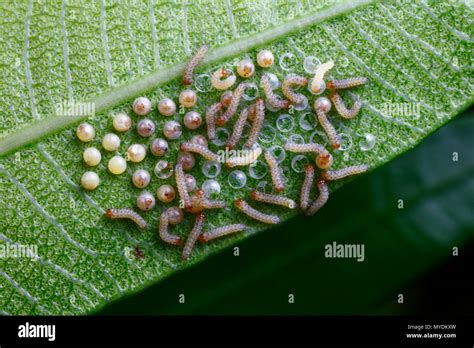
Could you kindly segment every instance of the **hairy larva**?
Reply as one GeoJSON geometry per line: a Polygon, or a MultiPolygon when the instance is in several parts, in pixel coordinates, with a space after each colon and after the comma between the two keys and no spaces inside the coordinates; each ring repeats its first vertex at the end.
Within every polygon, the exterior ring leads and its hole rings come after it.
{"type": "Polygon", "coordinates": [[[264,193],[256,190],[252,190],[250,194],[250,198],[256,201],[275,205],[279,205],[291,209],[295,209],[297,205],[295,201],[289,198],[282,196],[272,194],[264,193]]]}
{"type": "Polygon", "coordinates": [[[133,221],[139,227],[143,229],[147,228],[147,226],[148,226],[146,222],[141,216],[131,209],[126,208],[123,208],[119,209],[108,209],[105,214],[105,216],[111,219],[129,219],[133,221]]]}
{"type": "Polygon", "coordinates": [[[316,155],[315,162],[319,168],[323,169],[327,169],[331,167],[333,163],[333,157],[326,149],[323,145],[315,143],[299,144],[288,142],[284,146],[283,148],[288,151],[298,153],[314,152],[316,155]]]}
{"type": "Polygon", "coordinates": [[[329,196],[329,190],[327,184],[325,180],[320,180],[317,182],[317,186],[319,190],[319,194],[315,201],[309,206],[305,212],[306,216],[311,216],[321,209],[328,200],[329,196]]]}
{"type": "Polygon", "coordinates": [[[204,146],[189,142],[185,142],[180,145],[180,150],[182,151],[196,153],[200,155],[206,159],[210,161],[216,161],[216,162],[220,161],[220,156],[214,153],[206,147],[204,146]]]}
{"type": "Polygon", "coordinates": [[[231,149],[235,148],[241,137],[243,130],[244,127],[248,117],[248,108],[244,108],[241,112],[241,113],[234,125],[232,134],[231,135],[228,139],[225,145],[226,148],[231,149]]]}
{"type": "Polygon", "coordinates": [[[191,213],[195,214],[200,212],[206,209],[221,209],[226,207],[226,203],[224,201],[214,200],[210,200],[205,194],[203,189],[199,189],[194,195],[190,197],[191,204],[187,207],[185,207],[185,211],[191,213]]]}
{"type": "Polygon", "coordinates": [[[158,230],[160,238],[165,242],[172,245],[179,245],[182,243],[182,239],[178,236],[170,234],[169,231],[169,221],[168,212],[166,211],[160,214],[159,228],[158,230]]]}
{"type": "Polygon", "coordinates": [[[302,87],[306,86],[308,82],[307,78],[301,76],[295,75],[288,75],[285,79],[282,85],[282,91],[286,98],[294,104],[303,104],[305,96],[301,94],[294,92],[292,88],[294,86],[298,86],[302,87]]]}
{"type": "Polygon", "coordinates": [[[215,119],[215,124],[219,126],[223,125],[229,121],[234,115],[236,112],[246,88],[247,84],[245,83],[240,83],[234,91],[232,97],[231,101],[225,112],[221,115],[215,119]]]}
{"type": "Polygon", "coordinates": [[[183,168],[181,163],[177,163],[175,167],[175,178],[178,191],[180,198],[184,204],[184,208],[189,207],[191,204],[190,197],[188,192],[184,175],[183,168]]]}
{"type": "Polygon", "coordinates": [[[208,50],[208,46],[206,45],[202,45],[198,50],[194,56],[186,63],[184,70],[183,78],[183,82],[185,85],[189,85],[192,83],[193,79],[193,74],[194,70],[200,62],[201,62],[205,55],[208,50]]]}
{"type": "Polygon", "coordinates": [[[351,119],[355,117],[360,110],[360,109],[362,105],[361,100],[357,98],[352,107],[348,110],[344,103],[344,102],[340,95],[336,92],[332,92],[329,97],[332,102],[333,102],[336,109],[340,116],[344,118],[345,119],[351,119]]]}
{"type": "Polygon", "coordinates": [[[327,81],[326,87],[329,89],[344,89],[348,88],[357,87],[367,83],[368,79],[365,77],[352,77],[354,78],[350,78],[338,80],[332,80],[328,82],[327,81]]]}
{"type": "Polygon", "coordinates": [[[264,157],[269,167],[273,184],[277,192],[280,192],[284,190],[284,184],[282,176],[281,168],[279,166],[278,162],[274,156],[268,151],[266,151],[268,150],[264,151],[264,157]]]}
{"type": "Polygon", "coordinates": [[[325,88],[325,84],[323,79],[325,74],[331,69],[333,68],[334,64],[334,62],[330,61],[325,63],[318,66],[315,72],[314,78],[313,78],[311,83],[310,88],[313,93],[320,93],[322,89],[323,89],[325,88]]]}
{"type": "Polygon", "coordinates": [[[238,209],[246,215],[258,221],[269,224],[277,224],[280,222],[280,218],[277,216],[266,214],[255,209],[248,204],[245,200],[241,199],[237,199],[234,203],[237,209],[238,209]]]}
{"type": "Polygon", "coordinates": [[[275,108],[280,109],[285,109],[289,107],[290,103],[290,101],[282,99],[275,94],[271,86],[270,79],[265,73],[261,78],[261,82],[260,84],[263,90],[267,100],[270,105],[275,108]]]}
{"type": "Polygon", "coordinates": [[[212,86],[217,89],[220,90],[225,90],[231,87],[236,81],[236,77],[232,72],[232,71],[222,68],[220,68],[212,74],[211,81],[212,86]]]}
{"type": "Polygon", "coordinates": [[[315,171],[314,167],[309,164],[304,167],[305,172],[305,176],[301,187],[300,196],[300,206],[302,210],[306,210],[309,205],[310,196],[311,188],[313,184],[314,181],[315,171]]]}
{"type": "Polygon", "coordinates": [[[189,257],[196,241],[202,232],[203,225],[205,217],[204,213],[201,213],[197,214],[195,219],[195,223],[186,241],[185,245],[183,249],[182,256],[183,260],[187,260],[189,257]]]}
{"type": "Polygon", "coordinates": [[[215,228],[205,232],[198,237],[199,241],[203,243],[206,243],[217,238],[219,238],[231,234],[245,230],[247,226],[243,224],[230,224],[232,225],[228,225],[215,228]]]}
{"type": "Polygon", "coordinates": [[[323,172],[321,176],[323,180],[336,180],[344,178],[348,176],[359,174],[367,171],[368,169],[368,165],[357,165],[355,166],[351,166],[344,168],[336,170],[330,170],[323,172]]]}
{"type": "Polygon", "coordinates": [[[340,139],[334,127],[327,118],[326,114],[325,113],[321,108],[317,108],[316,111],[316,115],[317,113],[318,120],[328,137],[329,142],[334,149],[338,149],[340,146],[340,139]]]}
{"type": "Polygon", "coordinates": [[[265,105],[263,99],[259,98],[256,101],[256,114],[252,123],[249,135],[245,144],[245,146],[250,148],[251,147],[256,143],[265,118],[265,105]]]}
{"type": "Polygon", "coordinates": [[[216,135],[215,121],[218,113],[220,113],[223,109],[223,105],[221,102],[217,102],[209,107],[206,111],[206,122],[208,137],[211,140],[215,139],[216,135]]]}
{"type": "Polygon", "coordinates": [[[227,159],[225,163],[226,166],[230,168],[237,166],[246,166],[256,161],[260,155],[261,155],[262,151],[261,147],[258,146],[246,151],[245,151],[244,155],[240,156],[232,156],[227,159]]]}

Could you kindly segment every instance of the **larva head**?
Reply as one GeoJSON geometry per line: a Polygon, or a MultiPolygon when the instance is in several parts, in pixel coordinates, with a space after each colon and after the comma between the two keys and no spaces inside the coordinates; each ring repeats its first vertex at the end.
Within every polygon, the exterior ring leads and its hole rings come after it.
{"type": "Polygon", "coordinates": [[[330,168],[332,166],[333,162],[333,158],[331,154],[327,153],[328,154],[318,155],[316,156],[315,161],[315,162],[318,167],[318,168],[323,169],[325,170],[330,168]]]}
{"type": "Polygon", "coordinates": [[[105,216],[109,218],[112,218],[114,214],[112,210],[113,209],[107,209],[105,213],[105,216]]]}
{"type": "Polygon", "coordinates": [[[326,88],[329,89],[334,89],[334,81],[332,80],[326,83],[326,88]]]}
{"type": "Polygon", "coordinates": [[[321,110],[326,113],[330,111],[331,109],[331,102],[328,98],[324,97],[320,97],[316,99],[314,103],[314,109],[317,110],[321,110]]]}
{"type": "Polygon", "coordinates": [[[227,122],[226,118],[222,115],[218,116],[215,120],[215,124],[218,126],[221,126],[225,124],[227,122]]]}
{"type": "Polygon", "coordinates": [[[221,102],[223,106],[228,107],[232,101],[233,93],[232,91],[225,91],[221,96],[220,102],[221,102]]]}
{"type": "Polygon", "coordinates": [[[201,234],[198,238],[198,241],[202,243],[207,243],[208,241],[208,239],[203,235],[205,234],[201,234]]]}
{"type": "Polygon", "coordinates": [[[254,103],[248,107],[248,112],[247,117],[249,121],[253,122],[255,118],[256,114],[256,104],[254,103]]]}
{"type": "Polygon", "coordinates": [[[340,143],[336,142],[337,143],[333,143],[332,146],[333,149],[336,150],[340,148],[340,143]]]}
{"type": "Polygon", "coordinates": [[[326,185],[326,180],[322,178],[318,180],[316,184],[317,184],[318,188],[320,188],[325,185],[326,185]]]}
{"type": "Polygon", "coordinates": [[[318,182],[322,180],[323,181],[327,181],[328,179],[327,171],[323,171],[321,175],[321,177],[319,181],[318,182]]]}
{"type": "Polygon", "coordinates": [[[251,199],[255,199],[254,200],[256,199],[258,195],[258,191],[256,190],[252,190],[249,195],[251,199]]]}
{"type": "Polygon", "coordinates": [[[205,215],[204,212],[198,212],[200,213],[196,214],[196,222],[201,222],[205,219],[205,215]]]}
{"type": "Polygon", "coordinates": [[[307,173],[314,172],[314,168],[313,165],[309,164],[306,164],[304,168],[306,174],[307,173]]]}
{"type": "Polygon", "coordinates": [[[238,199],[234,201],[234,205],[237,207],[239,207],[239,208],[243,206],[245,202],[244,201],[243,199],[238,199]]]}

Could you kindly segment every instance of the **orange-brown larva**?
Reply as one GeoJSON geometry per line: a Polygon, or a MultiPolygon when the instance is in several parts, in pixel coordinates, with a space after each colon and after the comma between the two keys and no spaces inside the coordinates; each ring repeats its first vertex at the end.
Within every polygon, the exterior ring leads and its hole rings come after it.
{"type": "Polygon", "coordinates": [[[277,160],[269,151],[265,150],[264,153],[264,157],[269,167],[273,184],[276,191],[280,192],[284,190],[284,182],[283,180],[281,168],[280,168],[277,160]]]}
{"type": "Polygon", "coordinates": [[[195,223],[186,241],[185,245],[183,249],[182,256],[183,260],[187,260],[189,257],[196,241],[202,232],[203,225],[205,217],[204,212],[203,214],[202,212],[197,214],[195,219],[195,223]]]}
{"type": "Polygon", "coordinates": [[[148,226],[146,222],[141,216],[131,209],[126,208],[123,208],[119,209],[109,209],[105,212],[105,216],[111,219],[129,219],[133,221],[137,226],[143,229],[147,228],[147,226],[148,226]]]}
{"type": "Polygon", "coordinates": [[[317,182],[317,186],[319,190],[319,194],[315,201],[306,209],[305,213],[307,216],[311,216],[321,209],[328,200],[329,196],[329,190],[327,184],[325,180],[320,180],[317,182]]]}
{"type": "Polygon", "coordinates": [[[183,82],[185,85],[189,85],[192,83],[193,79],[193,74],[194,70],[200,62],[201,62],[205,55],[208,50],[208,46],[206,45],[202,45],[198,50],[194,56],[186,63],[184,70],[183,78],[183,82]]]}
{"type": "Polygon", "coordinates": [[[315,172],[313,165],[307,164],[304,169],[305,169],[305,176],[301,187],[300,196],[300,206],[303,211],[307,209],[309,205],[310,196],[311,188],[313,184],[314,180],[315,172]]]}
{"type": "Polygon", "coordinates": [[[251,125],[251,127],[249,135],[245,144],[245,146],[250,148],[251,147],[255,144],[257,140],[265,118],[265,105],[263,99],[259,98],[256,101],[256,114],[254,119],[251,125]]]}
{"type": "Polygon", "coordinates": [[[177,163],[175,167],[175,178],[178,191],[180,198],[183,203],[185,209],[191,205],[190,197],[188,192],[184,174],[182,165],[181,163],[177,163]]]}
{"type": "Polygon", "coordinates": [[[240,232],[246,229],[246,225],[242,224],[230,224],[232,225],[228,225],[215,228],[205,232],[198,237],[199,241],[203,243],[206,243],[217,238],[223,237],[233,233],[240,232]]]}
{"type": "Polygon", "coordinates": [[[268,102],[272,107],[279,109],[285,109],[289,107],[290,103],[290,101],[282,99],[275,94],[272,89],[269,77],[268,76],[264,74],[261,78],[261,83],[260,83],[268,102]]]}
{"type": "Polygon", "coordinates": [[[165,242],[172,245],[179,245],[182,243],[182,239],[178,236],[170,234],[168,228],[169,230],[169,223],[168,212],[166,211],[160,215],[159,229],[158,230],[160,238],[165,242]]]}
{"type": "Polygon", "coordinates": [[[215,124],[219,126],[223,125],[229,121],[235,114],[240,103],[242,97],[247,86],[247,84],[245,83],[240,83],[234,91],[232,95],[232,98],[226,111],[220,116],[215,119],[215,124]]]}
{"type": "Polygon", "coordinates": [[[280,218],[277,216],[266,214],[255,209],[248,204],[245,200],[241,199],[237,199],[234,203],[237,209],[238,209],[246,215],[255,220],[268,224],[277,224],[280,222],[280,218]]]}
{"type": "Polygon", "coordinates": [[[287,197],[271,194],[269,194],[257,191],[258,190],[253,190],[250,194],[250,198],[256,201],[286,207],[290,209],[295,209],[297,205],[296,202],[291,199],[287,197]]]}
{"type": "Polygon", "coordinates": [[[357,87],[367,83],[368,79],[365,77],[352,77],[354,78],[350,78],[338,80],[332,80],[328,82],[327,81],[326,87],[329,89],[344,89],[348,88],[357,87]]]}
{"type": "Polygon", "coordinates": [[[285,79],[282,85],[282,91],[286,98],[294,104],[302,104],[304,101],[304,95],[294,92],[292,89],[293,86],[298,86],[302,87],[306,86],[308,82],[307,78],[301,76],[295,75],[288,75],[285,79]]]}
{"type": "Polygon", "coordinates": [[[288,151],[298,153],[314,152],[316,155],[315,162],[319,168],[324,169],[328,169],[332,166],[333,162],[333,157],[326,149],[323,145],[315,143],[299,144],[289,142],[285,144],[283,148],[288,151]]]}
{"type": "Polygon", "coordinates": [[[220,113],[223,109],[223,105],[221,102],[217,102],[209,107],[206,111],[206,116],[205,114],[206,121],[206,125],[207,129],[208,137],[211,140],[215,139],[216,135],[215,121],[218,113],[220,113]]]}
{"type": "Polygon", "coordinates": [[[336,180],[344,178],[348,176],[359,174],[367,171],[369,166],[365,165],[357,165],[355,166],[351,166],[344,168],[336,170],[328,170],[323,172],[321,176],[323,180],[336,180]]]}
{"type": "Polygon", "coordinates": [[[336,92],[332,92],[329,97],[330,99],[333,103],[339,115],[345,119],[351,119],[355,117],[360,110],[362,105],[361,101],[358,97],[352,106],[349,110],[345,105],[344,102],[340,95],[336,92]]]}
{"type": "Polygon", "coordinates": [[[236,146],[240,139],[246,122],[248,117],[248,108],[244,108],[241,112],[241,113],[234,125],[232,133],[225,144],[226,148],[232,149],[236,146]]]}
{"type": "Polygon", "coordinates": [[[180,150],[183,151],[189,152],[196,153],[200,155],[206,159],[212,161],[220,161],[220,156],[214,153],[206,147],[198,144],[189,142],[185,142],[180,145],[180,150]]]}
{"type": "Polygon", "coordinates": [[[334,149],[338,149],[340,146],[340,139],[334,127],[329,121],[325,113],[321,108],[317,108],[316,111],[316,115],[317,113],[318,120],[328,137],[329,142],[334,149]]]}

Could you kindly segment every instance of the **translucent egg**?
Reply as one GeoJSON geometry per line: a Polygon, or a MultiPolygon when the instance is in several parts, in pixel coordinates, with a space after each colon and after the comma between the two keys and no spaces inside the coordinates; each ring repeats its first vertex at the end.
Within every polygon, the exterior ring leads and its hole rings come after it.
{"type": "Polygon", "coordinates": [[[170,177],[173,173],[173,166],[168,162],[164,160],[160,160],[160,162],[159,160],[155,166],[154,171],[154,172],[157,177],[161,179],[166,179],[170,177]]]}
{"type": "Polygon", "coordinates": [[[268,167],[263,161],[257,160],[251,164],[250,165],[248,169],[250,177],[254,179],[260,179],[267,175],[268,171],[268,167]]]}
{"type": "Polygon", "coordinates": [[[206,177],[210,178],[214,178],[218,176],[220,174],[221,170],[221,163],[214,161],[205,161],[202,165],[202,172],[206,177]]]}
{"type": "Polygon", "coordinates": [[[211,179],[207,180],[202,184],[202,189],[207,197],[210,197],[218,195],[221,191],[221,187],[219,183],[215,180],[211,179]]]}
{"type": "Polygon", "coordinates": [[[240,170],[234,170],[229,174],[228,178],[228,182],[231,187],[235,189],[239,189],[244,187],[245,186],[247,182],[247,178],[245,173],[240,170]]]}

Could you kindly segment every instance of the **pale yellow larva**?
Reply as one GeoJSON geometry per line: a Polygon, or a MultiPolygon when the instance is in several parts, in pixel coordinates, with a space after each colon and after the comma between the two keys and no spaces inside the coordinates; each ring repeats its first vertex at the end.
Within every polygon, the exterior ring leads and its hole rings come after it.
{"type": "Polygon", "coordinates": [[[249,150],[246,150],[244,154],[239,156],[232,156],[226,159],[225,165],[229,168],[231,168],[237,166],[246,166],[251,164],[256,161],[261,154],[262,153],[262,149],[259,145],[249,150]]]}
{"type": "Polygon", "coordinates": [[[212,86],[217,89],[220,90],[225,90],[231,87],[236,81],[236,76],[231,71],[224,68],[220,68],[212,74],[211,81],[212,86]]]}

